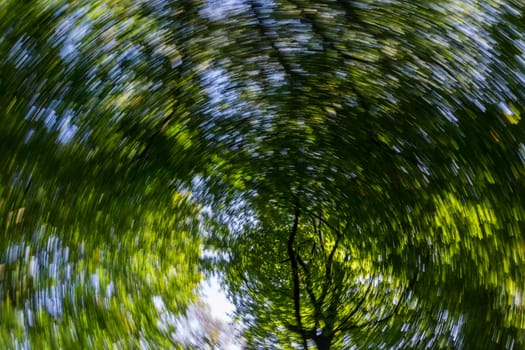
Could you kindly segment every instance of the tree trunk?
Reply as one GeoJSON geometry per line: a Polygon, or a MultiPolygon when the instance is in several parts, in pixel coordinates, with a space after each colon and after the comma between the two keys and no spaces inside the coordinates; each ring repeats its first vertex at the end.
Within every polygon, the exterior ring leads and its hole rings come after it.
{"type": "Polygon", "coordinates": [[[330,350],[332,338],[324,335],[319,335],[321,336],[316,336],[314,339],[314,341],[318,350],[330,350]]]}

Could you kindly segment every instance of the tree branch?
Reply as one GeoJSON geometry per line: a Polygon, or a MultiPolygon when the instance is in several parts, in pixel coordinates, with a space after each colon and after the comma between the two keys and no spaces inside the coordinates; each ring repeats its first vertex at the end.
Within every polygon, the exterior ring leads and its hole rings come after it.
{"type": "Polygon", "coordinates": [[[347,327],[341,327],[340,331],[341,330],[346,330],[357,329],[366,327],[370,325],[375,325],[388,320],[398,314],[399,309],[409,290],[413,290],[412,289],[418,277],[418,273],[416,273],[411,280],[408,286],[405,288],[401,297],[394,309],[389,315],[382,318],[378,320],[371,320],[367,322],[358,325],[358,324],[347,327]]]}
{"type": "Polygon", "coordinates": [[[339,244],[340,238],[341,240],[342,235],[338,234],[335,242],[334,245],[331,250],[326,263],[325,272],[325,282],[323,285],[322,293],[319,302],[323,304],[325,300],[328,293],[329,288],[333,281],[332,280],[332,268],[333,260],[334,256],[339,244]]]}
{"type": "Polygon", "coordinates": [[[337,236],[343,236],[343,235],[338,229],[333,226],[325,219],[320,215],[316,214],[315,212],[309,211],[307,212],[312,216],[316,218],[322,223],[326,225],[329,229],[335,232],[337,236]]]}
{"type": "Polygon", "coordinates": [[[305,274],[305,282],[306,290],[309,296],[311,302],[314,308],[314,318],[315,328],[319,327],[319,322],[321,315],[321,309],[311,285],[311,277],[309,268],[307,266],[299,254],[300,253],[296,253],[297,259],[299,264],[302,268],[305,274]]]}
{"type": "Polygon", "coordinates": [[[323,253],[325,252],[324,247],[324,242],[322,234],[320,228],[320,224],[318,225],[314,216],[311,216],[312,221],[313,225],[314,231],[317,235],[319,239],[319,244],[321,249],[323,253]]]}
{"type": "Polygon", "coordinates": [[[299,221],[300,211],[298,203],[296,203],[295,210],[294,221],[290,235],[288,240],[287,245],[288,254],[290,259],[292,274],[293,296],[295,318],[303,340],[303,346],[305,350],[309,349],[308,348],[307,343],[307,335],[303,327],[302,322],[301,312],[300,297],[300,290],[299,271],[298,264],[295,253],[294,248],[294,241],[297,234],[299,221]]]}
{"type": "Polygon", "coordinates": [[[346,323],[360,310],[366,299],[371,289],[373,283],[373,277],[372,280],[369,284],[365,292],[360,300],[349,314],[341,321],[339,326],[333,331],[335,332],[339,331],[343,328],[344,328],[346,323]]]}
{"type": "MultiPolygon", "coordinates": [[[[338,248],[340,241],[343,236],[342,232],[340,231],[325,220],[322,216],[315,213],[311,211],[308,211],[311,217],[317,218],[317,219],[331,230],[336,233],[336,240],[333,247],[330,251],[326,264],[325,269],[325,281],[320,298],[318,300],[318,304],[323,304],[327,296],[329,287],[331,283],[332,275],[332,266],[334,255],[338,248]]],[[[318,229],[319,231],[319,236],[321,230],[319,225],[318,229]]],[[[323,253],[325,250],[323,244],[322,246],[323,253]]]]}

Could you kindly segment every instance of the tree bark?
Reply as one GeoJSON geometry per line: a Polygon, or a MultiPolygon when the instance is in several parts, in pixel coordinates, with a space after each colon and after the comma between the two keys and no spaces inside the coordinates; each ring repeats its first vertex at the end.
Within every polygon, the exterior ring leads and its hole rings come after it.
{"type": "Polygon", "coordinates": [[[322,335],[314,337],[314,341],[318,350],[329,350],[331,346],[331,344],[332,338],[325,335],[322,335]]]}

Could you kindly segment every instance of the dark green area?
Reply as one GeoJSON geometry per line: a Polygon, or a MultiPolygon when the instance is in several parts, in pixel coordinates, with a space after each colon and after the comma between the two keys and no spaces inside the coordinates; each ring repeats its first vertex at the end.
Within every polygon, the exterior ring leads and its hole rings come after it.
{"type": "MultiPolygon", "coordinates": [[[[0,230],[0,348],[69,349],[192,348],[173,335],[181,324],[174,321],[199,299],[198,283],[208,274],[218,274],[234,304],[247,349],[520,349],[525,347],[524,276],[525,262],[525,129],[521,116],[525,111],[525,8],[520,1],[504,0],[377,1],[365,0],[106,1],[4,0],[0,5],[0,230]]],[[[220,325],[208,318],[206,307],[192,311],[206,334],[192,347],[217,349],[220,325]]]]}

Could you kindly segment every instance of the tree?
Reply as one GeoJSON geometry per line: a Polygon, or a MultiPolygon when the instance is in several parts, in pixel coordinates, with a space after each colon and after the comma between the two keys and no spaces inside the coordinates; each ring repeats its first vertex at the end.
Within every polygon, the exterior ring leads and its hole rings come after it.
{"type": "MultiPolygon", "coordinates": [[[[0,285],[1,341],[6,347],[68,348],[141,347],[145,342],[153,347],[168,348],[178,345],[155,325],[159,315],[154,306],[154,298],[161,298],[169,311],[180,315],[195,298],[201,275],[198,266],[200,251],[199,227],[205,224],[201,205],[192,198],[188,183],[191,179],[191,169],[177,166],[180,162],[172,156],[185,147],[190,138],[179,115],[188,114],[183,104],[174,105],[177,93],[189,94],[195,81],[191,73],[178,65],[172,51],[158,52],[165,39],[152,43],[146,37],[163,29],[158,12],[148,14],[147,7],[138,8],[128,1],[107,6],[101,2],[77,1],[73,2],[7,1],[0,6],[3,38],[1,43],[2,101],[5,105],[0,128],[0,163],[3,169],[0,179],[0,222],[3,234],[0,257],[4,272],[0,285]],[[143,98],[152,98],[163,103],[139,104],[143,98]],[[157,95],[147,92],[147,86],[157,85],[157,95]],[[169,156],[161,149],[168,144],[173,153],[169,156]],[[178,171],[159,170],[158,163],[178,171]],[[164,85],[159,76],[172,81],[164,85]]],[[[186,98],[187,107],[193,103],[186,98]]]]}
{"type": "MultiPolygon", "coordinates": [[[[320,4],[304,1],[282,1],[274,3],[247,1],[230,16],[242,28],[231,33],[228,60],[219,61],[231,81],[229,88],[238,91],[238,100],[230,103],[236,119],[224,118],[224,123],[243,131],[239,137],[227,138],[224,147],[232,150],[233,157],[224,161],[219,186],[226,172],[237,191],[220,200],[231,199],[232,210],[223,220],[233,222],[213,243],[227,253],[222,261],[234,299],[252,327],[251,339],[254,348],[268,348],[268,338],[284,347],[303,347],[349,322],[344,310],[331,313],[325,308],[315,314],[316,300],[324,294],[315,278],[324,279],[334,291],[341,287],[326,273],[312,276],[300,247],[303,243],[311,249],[308,262],[326,266],[330,255],[312,255],[321,244],[303,237],[298,232],[315,232],[313,226],[300,228],[298,212],[328,219],[332,236],[342,231],[341,257],[358,248],[370,255],[371,271],[393,282],[394,292],[390,299],[376,286],[377,295],[363,303],[372,310],[387,301],[394,312],[381,329],[393,336],[378,338],[344,334],[332,345],[353,344],[375,348],[390,342],[418,347],[512,347],[524,340],[519,324],[520,303],[497,301],[519,295],[521,274],[513,268],[523,264],[515,250],[522,245],[521,219],[508,217],[508,210],[494,210],[510,205],[512,212],[522,213],[523,203],[515,195],[523,172],[519,169],[523,135],[519,117],[522,112],[522,93],[514,84],[519,67],[504,53],[519,51],[515,37],[519,5],[507,3],[501,12],[496,10],[500,5],[490,2],[478,7],[444,0],[438,4],[423,2],[380,3],[335,1],[320,4]],[[490,282],[484,278],[491,260],[510,269],[494,269],[490,282]],[[404,293],[412,295],[411,304],[398,303],[404,293]],[[415,344],[401,340],[413,333],[415,344]],[[496,28],[504,28],[505,35],[496,34],[496,28]],[[462,329],[461,336],[454,336],[454,329],[462,329]],[[281,215],[268,215],[268,207],[281,215]],[[481,304],[466,302],[480,297],[481,304]],[[479,315],[488,315],[480,322],[479,315]]],[[[356,327],[390,316],[364,312],[356,327]]],[[[357,304],[368,288],[364,284],[353,301],[357,304]]],[[[345,267],[342,278],[354,279],[351,267],[345,267]]],[[[327,303],[340,304],[346,299],[336,297],[327,303]]]]}
{"type": "Polygon", "coordinates": [[[227,279],[231,285],[240,313],[253,315],[246,320],[251,327],[247,333],[252,345],[271,334],[294,347],[301,343],[305,348],[311,341],[320,349],[326,349],[333,345],[348,345],[344,335],[353,330],[367,330],[384,324],[408,306],[407,296],[417,276],[413,276],[409,285],[402,280],[392,281],[390,271],[382,271],[376,257],[370,255],[369,251],[361,251],[345,237],[360,229],[348,223],[336,222],[341,227],[334,227],[330,222],[334,218],[325,218],[296,203],[292,215],[281,208],[266,208],[270,213],[262,222],[243,235],[239,242],[227,244],[232,251],[228,258],[227,279]],[[380,308],[377,299],[384,303],[380,308]]]}
{"type": "Polygon", "coordinates": [[[0,240],[2,342],[18,348],[21,343],[50,348],[129,346],[176,347],[180,345],[155,324],[160,315],[153,302],[161,299],[172,314],[183,313],[194,299],[202,268],[221,272],[246,326],[247,347],[397,348],[510,348],[523,346],[523,198],[524,131],[521,120],[523,112],[523,5],[516,1],[373,1],[243,0],[228,2],[219,12],[213,1],[9,1],[0,5],[1,93],[0,158],[0,219],[5,239],[0,240]],[[200,265],[202,245],[215,251],[200,265]]]}

